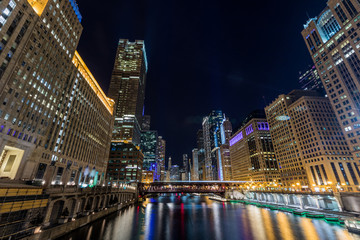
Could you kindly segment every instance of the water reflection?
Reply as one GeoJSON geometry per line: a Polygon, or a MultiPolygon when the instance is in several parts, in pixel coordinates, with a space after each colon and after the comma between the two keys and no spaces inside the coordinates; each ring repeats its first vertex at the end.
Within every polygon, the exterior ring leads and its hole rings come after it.
{"type": "Polygon", "coordinates": [[[101,239],[110,240],[115,239],[119,240],[160,239],[168,240],[177,239],[212,239],[216,240],[227,239],[261,240],[265,239],[274,240],[296,240],[300,239],[309,240],[356,240],[360,239],[359,235],[355,235],[350,233],[341,226],[328,224],[324,221],[295,216],[291,214],[281,212],[258,208],[254,206],[245,206],[241,204],[231,203],[226,204],[212,201],[206,197],[192,196],[174,196],[176,195],[149,199],[140,206],[134,206],[73,232],[67,236],[60,239],[101,239]]]}

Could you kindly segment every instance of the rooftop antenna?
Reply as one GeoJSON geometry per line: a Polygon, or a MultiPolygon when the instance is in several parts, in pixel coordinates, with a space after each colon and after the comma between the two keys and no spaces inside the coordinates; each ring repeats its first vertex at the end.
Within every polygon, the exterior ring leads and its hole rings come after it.
{"type": "Polygon", "coordinates": [[[310,17],[307,11],[306,10],[306,14],[308,18],[309,20],[310,18],[310,17]]]}

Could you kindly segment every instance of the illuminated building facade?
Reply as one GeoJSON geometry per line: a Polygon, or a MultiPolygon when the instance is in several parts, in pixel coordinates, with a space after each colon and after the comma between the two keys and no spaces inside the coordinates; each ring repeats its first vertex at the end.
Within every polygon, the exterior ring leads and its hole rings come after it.
{"type": "Polygon", "coordinates": [[[205,180],[205,155],[204,144],[203,129],[199,129],[197,132],[197,147],[198,151],[197,152],[198,164],[199,180],[205,180]]]}
{"type": "Polygon", "coordinates": [[[115,102],[115,108],[114,112],[115,118],[113,134],[113,141],[127,141],[132,142],[136,145],[140,145],[141,132],[142,116],[144,106],[147,65],[144,41],[137,40],[133,43],[126,39],[120,39],[118,45],[113,72],[112,75],[109,90],[109,95],[115,102]]]}
{"type": "Polygon", "coordinates": [[[229,140],[232,134],[232,125],[228,118],[224,118],[223,121],[220,126],[215,131],[214,135],[215,147],[214,151],[216,151],[217,162],[218,172],[218,179],[222,181],[230,181],[232,178],[231,166],[230,155],[229,144],[229,140]],[[217,139],[220,138],[220,141],[217,139]]]}
{"type": "Polygon", "coordinates": [[[202,125],[203,127],[204,150],[205,152],[205,176],[206,180],[217,180],[219,179],[217,158],[215,149],[216,145],[220,145],[220,137],[215,138],[215,132],[217,128],[219,128],[224,118],[223,114],[221,110],[213,110],[208,117],[204,117],[202,125]]]}
{"type": "Polygon", "coordinates": [[[107,169],[107,179],[111,185],[117,185],[123,182],[140,182],[142,178],[142,167],[144,156],[139,147],[132,143],[118,142],[111,142],[111,148],[108,166],[107,169]]]}
{"type": "Polygon", "coordinates": [[[168,167],[166,173],[166,178],[165,178],[167,182],[171,180],[171,171],[172,163],[172,159],[173,158],[169,157],[168,162],[168,167]]]}
{"type": "Polygon", "coordinates": [[[198,181],[199,179],[199,152],[197,148],[196,148],[192,150],[193,166],[192,164],[191,179],[193,181],[198,181]]]}
{"type": "Polygon", "coordinates": [[[310,188],[316,191],[323,191],[329,188],[350,191],[358,191],[359,179],[359,169],[352,155],[343,133],[328,98],[323,97],[318,93],[314,91],[307,91],[295,90],[286,95],[281,95],[267,107],[265,109],[270,128],[271,136],[276,154],[280,172],[281,181],[284,187],[288,189],[310,188]]]}
{"type": "Polygon", "coordinates": [[[179,181],[181,180],[180,167],[177,165],[172,165],[170,169],[170,181],[179,181]]]}
{"type": "MultiPolygon", "coordinates": [[[[104,183],[105,173],[109,154],[111,134],[113,123],[113,101],[106,96],[76,50],[82,30],[80,13],[75,1],[43,0],[8,0],[0,2],[0,36],[1,40],[0,49],[0,181],[14,182],[19,183],[23,180],[47,187],[51,185],[76,185],[84,187],[88,186],[92,187],[104,183]]],[[[7,233],[26,230],[28,226],[25,221],[29,222],[36,209],[41,213],[48,200],[44,201],[28,201],[23,207],[3,209],[0,215],[0,219],[16,219],[17,229],[10,229],[14,223],[1,223],[0,239],[7,233]],[[20,218],[7,218],[10,214],[20,218]]],[[[24,199],[36,196],[40,199],[47,197],[32,186],[31,189],[19,190],[19,197],[24,199]]]]}
{"type": "Polygon", "coordinates": [[[141,134],[141,143],[140,147],[143,154],[144,154],[143,169],[143,170],[148,171],[153,171],[155,179],[153,180],[157,180],[161,177],[157,175],[158,169],[157,159],[158,141],[158,131],[149,130],[147,131],[142,131],[141,134]]]}
{"type": "Polygon", "coordinates": [[[269,129],[269,125],[266,118],[247,117],[247,122],[244,122],[242,127],[232,136],[229,142],[230,148],[230,155],[232,175],[232,180],[239,181],[248,181],[261,182],[265,184],[279,181],[279,176],[278,167],[272,142],[269,129]]]}
{"type": "Polygon", "coordinates": [[[189,180],[189,159],[187,154],[183,154],[183,166],[182,170],[184,174],[184,178],[181,179],[186,181],[189,180]]]}
{"type": "Polygon", "coordinates": [[[317,17],[309,19],[304,28],[302,35],[310,53],[318,72],[339,122],[356,160],[359,164],[360,156],[360,82],[359,83],[360,75],[360,52],[359,54],[360,42],[359,30],[360,22],[360,3],[356,0],[332,0],[327,2],[327,6],[317,17]]]}
{"type": "Polygon", "coordinates": [[[78,9],[73,7],[70,1],[57,2],[53,1],[29,1],[33,8],[29,5],[28,1],[3,1],[0,5],[9,11],[0,31],[0,37],[6,39],[3,43],[0,59],[3,63],[1,69],[0,80],[3,87],[0,93],[1,102],[0,113],[1,122],[0,131],[0,144],[1,160],[0,174],[1,178],[35,180],[47,184],[93,184],[95,179],[99,180],[104,177],[109,146],[109,131],[112,127],[113,101],[106,97],[82,59],[75,50],[82,31],[78,9]],[[52,21],[59,22],[55,25],[52,21]]]}
{"type": "Polygon", "coordinates": [[[166,173],[165,166],[166,148],[166,142],[161,135],[158,137],[157,148],[157,160],[156,158],[157,166],[157,173],[159,176],[159,180],[161,181],[165,181],[165,177],[166,173]]]}
{"type": "Polygon", "coordinates": [[[322,83],[319,75],[317,70],[315,66],[311,66],[313,67],[308,67],[310,68],[305,71],[301,72],[299,72],[299,84],[301,89],[304,90],[314,90],[319,92],[324,96],[326,95],[324,87],[322,83]]]}
{"type": "Polygon", "coordinates": [[[142,177],[141,182],[144,183],[150,183],[154,182],[154,172],[152,171],[143,170],[142,173],[142,177]]]}

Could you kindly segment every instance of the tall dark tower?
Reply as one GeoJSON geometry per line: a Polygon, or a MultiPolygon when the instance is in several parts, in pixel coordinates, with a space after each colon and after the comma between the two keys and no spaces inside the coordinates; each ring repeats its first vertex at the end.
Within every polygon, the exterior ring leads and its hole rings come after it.
{"type": "Polygon", "coordinates": [[[109,89],[109,95],[115,102],[115,112],[114,110],[115,119],[113,135],[113,141],[117,142],[126,141],[131,142],[136,145],[140,145],[140,134],[145,94],[145,88],[147,68],[147,62],[144,41],[138,40],[131,42],[126,39],[120,39],[119,42],[109,89]]]}

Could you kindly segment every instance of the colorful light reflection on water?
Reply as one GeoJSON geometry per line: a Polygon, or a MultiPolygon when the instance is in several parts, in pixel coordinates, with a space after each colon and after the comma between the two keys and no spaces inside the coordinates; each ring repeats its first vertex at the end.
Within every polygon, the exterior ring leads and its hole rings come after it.
{"type": "Polygon", "coordinates": [[[60,239],[81,239],[85,240],[96,239],[113,240],[164,239],[168,240],[173,239],[214,239],[218,240],[227,239],[262,240],[266,239],[273,240],[296,240],[300,239],[311,240],[347,240],[360,239],[359,235],[350,233],[342,226],[330,224],[322,220],[301,217],[286,213],[235,203],[226,203],[214,202],[206,197],[192,196],[163,196],[156,198],[150,198],[140,206],[134,206],[75,231],[60,239]]]}

